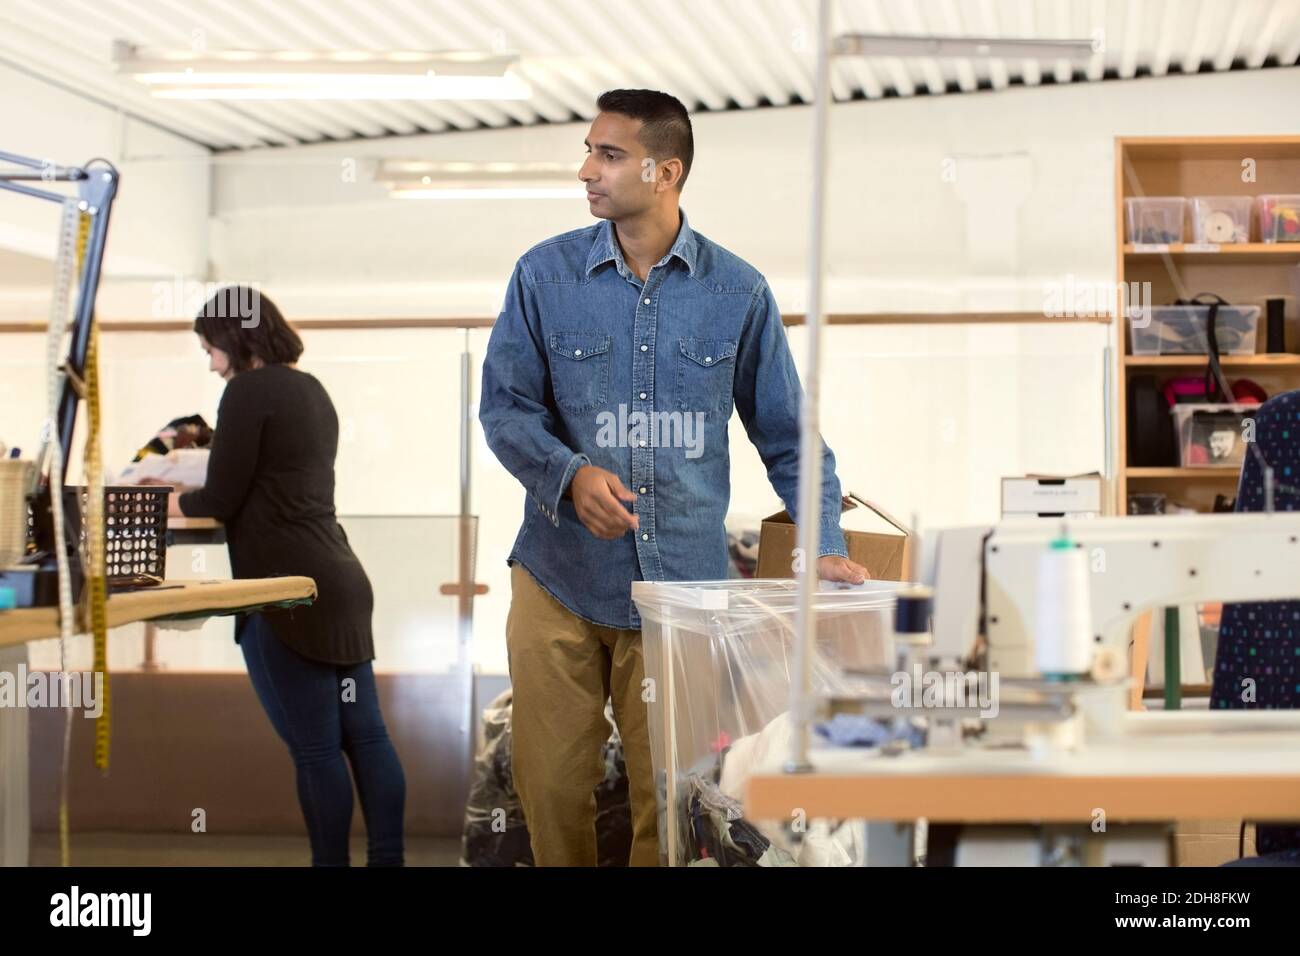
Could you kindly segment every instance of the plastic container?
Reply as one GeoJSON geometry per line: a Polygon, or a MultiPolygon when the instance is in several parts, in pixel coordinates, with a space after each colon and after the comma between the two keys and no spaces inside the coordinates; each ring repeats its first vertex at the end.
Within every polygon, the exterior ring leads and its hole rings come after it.
{"type": "Polygon", "coordinates": [[[1127,242],[1134,244],[1170,244],[1183,242],[1186,201],[1183,197],[1130,197],[1125,200],[1127,223],[1127,242]]]}
{"type": "Polygon", "coordinates": [[[1191,198],[1192,235],[1194,243],[1219,244],[1247,243],[1250,239],[1250,226],[1253,198],[1248,196],[1201,196],[1191,198]]]}
{"type": "MultiPolygon", "coordinates": [[[[783,759],[779,741],[785,738],[791,688],[796,614],[799,601],[798,582],[790,580],[754,579],[687,583],[633,582],[632,595],[641,616],[645,675],[649,682],[648,724],[659,809],[660,847],[664,863],[687,865],[694,856],[689,805],[693,776],[720,780],[722,790],[736,799],[743,799],[743,757],[771,750],[783,759]]],[[[892,613],[899,582],[869,581],[863,585],[842,588],[825,584],[816,596],[817,630],[808,661],[814,695],[852,691],[854,669],[892,673],[895,666],[892,645],[892,613]]]]}
{"type": "Polygon", "coordinates": [[[1184,468],[1241,466],[1247,451],[1247,443],[1253,439],[1253,419],[1261,406],[1248,404],[1224,404],[1191,403],[1172,406],[1171,411],[1179,444],[1180,464],[1184,468]]]}
{"type": "MultiPolygon", "coordinates": [[[[108,583],[127,583],[143,578],[165,578],[167,515],[169,487],[114,486],[105,488],[105,540],[108,583]]],[[[84,506],[85,488],[78,488],[84,506]]]]}
{"type": "Polygon", "coordinates": [[[1260,239],[1266,243],[1289,242],[1300,242],[1300,194],[1263,194],[1258,197],[1257,205],[1260,239]]]}
{"type": "MultiPolygon", "coordinates": [[[[104,486],[105,553],[106,581],[110,588],[154,583],[165,578],[169,486],[104,486]]],[[[83,549],[86,543],[81,519],[86,507],[86,487],[78,486],[64,488],[65,535],[69,543],[83,549]]],[[[32,521],[29,508],[29,526],[32,521]]]]}
{"type": "Polygon", "coordinates": [[[0,570],[13,566],[25,555],[28,541],[27,496],[32,489],[35,478],[35,463],[20,459],[0,459],[0,570]]]}
{"type": "MultiPolygon", "coordinates": [[[[1202,305],[1184,306],[1154,306],[1129,316],[1131,339],[1131,355],[1163,355],[1208,354],[1207,324],[1209,307],[1202,305]]],[[[1215,330],[1220,355],[1255,354],[1260,306],[1220,306],[1217,313],[1215,330]]]]}

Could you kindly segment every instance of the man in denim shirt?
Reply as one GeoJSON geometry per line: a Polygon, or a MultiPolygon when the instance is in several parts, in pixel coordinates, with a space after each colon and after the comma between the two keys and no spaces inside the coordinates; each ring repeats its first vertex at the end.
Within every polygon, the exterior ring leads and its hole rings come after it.
{"type": "MultiPolygon", "coordinates": [[[[516,264],[484,363],[480,415],[488,445],[527,491],[523,524],[510,555],[513,594],[506,635],[513,689],[513,772],[538,865],[595,865],[594,789],[605,776],[601,750],[609,732],[603,708],[610,697],[625,751],[633,824],[632,865],[656,865],[659,857],[638,614],[629,594],[633,580],[721,580],[729,572],[725,519],[729,498],[728,421],[735,407],[781,499],[797,519],[800,386],[774,297],[759,271],[690,228],[678,202],[694,155],[690,119],[681,102],[669,95],[642,89],[603,93],[586,142],[588,156],[579,173],[596,224],[534,245],[516,264]]],[[[866,570],[848,560],[839,523],[841,496],[832,453],[825,443],[818,573],[825,579],[860,583],[866,570]]]]}

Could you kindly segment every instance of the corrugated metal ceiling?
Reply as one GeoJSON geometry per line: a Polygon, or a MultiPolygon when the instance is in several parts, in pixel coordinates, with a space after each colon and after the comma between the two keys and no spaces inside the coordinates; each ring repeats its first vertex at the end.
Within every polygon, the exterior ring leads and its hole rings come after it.
{"type": "MultiPolygon", "coordinates": [[[[749,109],[811,101],[816,0],[583,0],[3,0],[0,4],[0,61],[220,150],[590,119],[598,92],[618,86],[650,87],[674,93],[693,110],[749,109]],[[109,48],[115,38],[144,47],[189,49],[199,40],[209,48],[330,50],[453,49],[516,51],[522,58],[514,68],[533,88],[532,98],[520,101],[402,101],[222,102],[160,100],[113,72],[109,48]]],[[[1085,65],[1027,60],[842,59],[834,63],[832,83],[836,100],[956,93],[1004,87],[1294,65],[1300,56],[1299,0],[838,0],[835,31],[1096,39],[1100,49],[1085,65]]]]}

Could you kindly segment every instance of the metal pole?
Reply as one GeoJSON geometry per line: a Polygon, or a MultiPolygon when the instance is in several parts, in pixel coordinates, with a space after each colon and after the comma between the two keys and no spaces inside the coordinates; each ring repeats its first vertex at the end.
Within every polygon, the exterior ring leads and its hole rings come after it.
{"type": "Polygon", "coordinates": [[[0,189],[35,198],[54,202],[61,203],[68,197],[58,194],[21,185],[11,178],[0,179],[0,189]]]}
{"type": "Polygon", "coordinates": [[[1127,513],[1126,503],[1119,502],[1114,492],[1117,487],[1117,478],[1114,465],[1115,455],[1115,437],[1112,419],[1115,383],[1113,379],[1113,364],[1114,354],[1108,340],[1103,350],[1103,475],[1113,514],[1121,515],[1127,513]]]}
{"type": "Polygon", "coordinates": [[[794,725],[786,772],[805,772],[811,769],[808,757],[812,708],[808,652],[816,631],[816,610],[814,602],[818,587],[817,560],[821,511],[822,444],[819,427],[820,343],[822,316],[824,221],[826,193],[829,98],[831,0],[818,0],[817,51],[813,122],[813,189],[809,243],[809,288],[806,314],[807,354],[801,421],[798,497],[798,546],[804,562],[799,577],[799,604],[797,612],[790,709],[794,725]]]}
{"type": "Polygon", "coordinates": [[[460,365],[461,383],[460,409],[461,413],[460,444],[460,516],[465,517],[470,515],[471,444],[471,436],[473,425],[471,410],[472,406],[471,385],[472,371],[469,344],[469,328],[463,329],[463,346],[460,365]]]}
{"type": "Polygon", "coordinates": [[[0,161],[25,168],[38,169],[46,168],[49,164],[44,161],[5,151],[0,151],[0,161]]]}
{"type": "Polygon", "coordinates": [[[472,420],[471,387],[472,372],[468,330],[466,328],[460,362],[460,494],[458,548],[458,663],[467,696],[467,711],[463,716],[463,726],[471,767],[474,757],[476,706],[471,648],[473,604],[475,595],[474,543],[475,529],[470,497],[472,420]]]}
{"type": "Polygon", "coordinates": [[[7,163],[25,169],[40,170],[36,173],[17,173],[6,171],[0,173],[0,190],[9,191],[35,198],[61,203],[67,198],[65,195],[21,185],[22,181],[41,182],[79,182],[87,180],[91,174],[81,167],[60,167],[51,163],[0,150],[0,162],[7,163]]]}

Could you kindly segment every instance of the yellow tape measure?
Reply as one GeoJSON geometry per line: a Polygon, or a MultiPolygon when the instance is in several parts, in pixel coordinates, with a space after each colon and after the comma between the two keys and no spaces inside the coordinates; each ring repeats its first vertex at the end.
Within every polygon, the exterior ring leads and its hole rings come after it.
{"type": "MultiPolygon", "coordinates": [[[[111,696],[107,654],[106,575],[103,473],[100,443],[100,406],[98,382],[98,326],[92,314],[84,378],[88,416],[88,428],[85,448],[86,508],[83,523],[85,530],[85,590],[83,599],[86,603],[94,648],[94,674],[102,675],[102,711],[95,721],[94,763],[98,770],[107,771],[109,764],[111,718],[111,696]]],[[[91,223],[90,213],[81,212],[77,238],[77,269],[82,269],[91,223]]]]}

